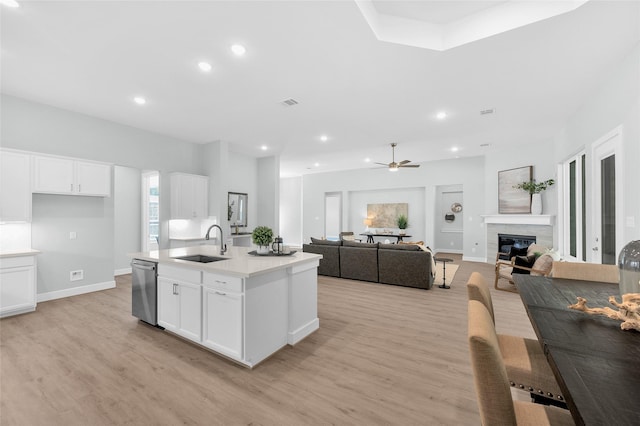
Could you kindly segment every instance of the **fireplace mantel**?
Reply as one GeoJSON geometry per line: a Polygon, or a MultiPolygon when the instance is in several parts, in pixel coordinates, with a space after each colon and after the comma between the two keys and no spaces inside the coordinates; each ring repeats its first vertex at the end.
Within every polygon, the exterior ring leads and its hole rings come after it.
{"type": "Polygon", "coordinates": [[[485,224],[511,224],[534,225],[542,225],[553,226],[555,221],[555,215],[541,215],[519,214],[497,214],[495,215],[482,215],[485,224]]]}

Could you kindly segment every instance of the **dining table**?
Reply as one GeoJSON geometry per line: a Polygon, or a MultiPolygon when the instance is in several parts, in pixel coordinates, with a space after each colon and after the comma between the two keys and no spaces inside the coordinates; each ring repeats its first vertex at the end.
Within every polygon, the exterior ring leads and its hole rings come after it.
{"type": "Polygon", "coordinates": [[[609,303],[609,296],[614,296],[621,303],[619,289],[616,284],[518,274],[514,274],[514,281],[536,334],[559,385],[574,421],[578,425],[640,425],[640,332],[633,330],[621,330],[620,321],[599,315],[592,315],[567,307],[577,302],[577,296],[585,298],[589,307],[609,307],[617,309],[609,303]]]}

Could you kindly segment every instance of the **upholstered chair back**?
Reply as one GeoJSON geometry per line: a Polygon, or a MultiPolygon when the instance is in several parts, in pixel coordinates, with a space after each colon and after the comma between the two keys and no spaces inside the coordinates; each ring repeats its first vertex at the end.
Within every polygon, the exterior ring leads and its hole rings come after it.
{"type": "Polygon", "coordinates": [[[495,324],[495,317],[490,289],[482,275],[477,272],[473,272],[470,277],[467,283],[468,300],[475,300],[481,302],[486,307],[490,314],[493,323],[495,324]]]}
{"type": "Polygon", "coordinates": [[[555,278],[560,278],[599,282],[610,283],[615,284],[619,283],[619,271],[617,265],[612,265],[572,262],[553,262],[552,275],[555,278]]]}
{"type": "Polygon", "coordinates": [[[500,351],[497,337],[491,316],[483,303],[476,300],[469,300],[468,305],[468,337],[473,373],[481,420],[482,425],[517,425],[516,416],[506,371],[500,351]]]}

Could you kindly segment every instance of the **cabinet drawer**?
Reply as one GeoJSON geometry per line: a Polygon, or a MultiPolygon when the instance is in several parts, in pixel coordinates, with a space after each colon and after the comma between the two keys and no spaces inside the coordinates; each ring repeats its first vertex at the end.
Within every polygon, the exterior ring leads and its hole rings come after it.
{"type": "Polygon", "coordinates": [[[158,275],[165,277],[198,284],[202,283],[201,276],[201,271],[193,269],[177,267],[170,265],[162,264],[158,264],[158,275]]]}
{"type": "Polygon", "coordinates": [[[242,280],[243,279],[239,278],[222,275],[207,272],[203,272],[203,283],[208,287],[240,293],[243,293],[242,280]]]}
{"type": "Polygon", "coordinates": [[[35,260],[34,256],[20,256],[16,257],[9,257],[0,259],[0,268],[12,268],[17,267],[32,266],[35,264],[35,260]]]}

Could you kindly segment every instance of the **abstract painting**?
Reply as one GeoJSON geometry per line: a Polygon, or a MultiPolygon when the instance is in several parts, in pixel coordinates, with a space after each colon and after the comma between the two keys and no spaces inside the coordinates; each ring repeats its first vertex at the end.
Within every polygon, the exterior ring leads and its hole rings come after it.
{"type": "Polygon", "coordinates": [[[532,172],[533,166],[527,166],[518,168],[501,171],[498,172],[498,182],[499,214],[509,214],[530,213],[531,196],[527,191],[513,187],[521,182],[527,182],[532,180],[532,172]]]}

